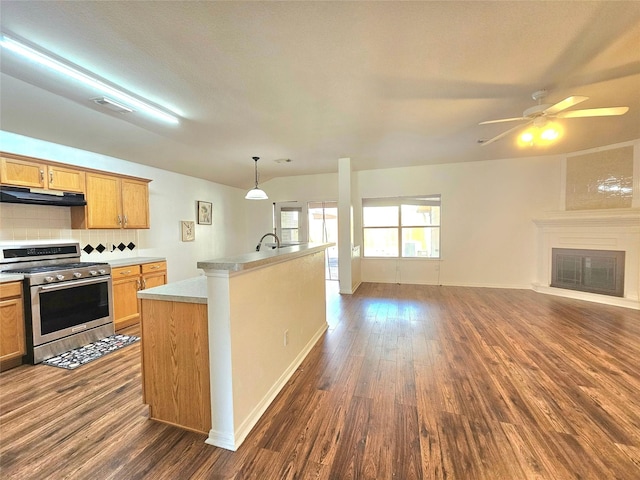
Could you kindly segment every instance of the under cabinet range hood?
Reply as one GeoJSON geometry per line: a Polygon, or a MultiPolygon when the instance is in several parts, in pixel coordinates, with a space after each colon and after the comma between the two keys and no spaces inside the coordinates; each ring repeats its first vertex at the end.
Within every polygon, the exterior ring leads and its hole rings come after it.
{"type": "Polygon", "coordinates": [[[0,202],[7,203],[58,206],[83,206],[87,204],[83,193],[74,193],[62,192],[58,193],[37,191],[27,188],[0,186],[0,202]]]}

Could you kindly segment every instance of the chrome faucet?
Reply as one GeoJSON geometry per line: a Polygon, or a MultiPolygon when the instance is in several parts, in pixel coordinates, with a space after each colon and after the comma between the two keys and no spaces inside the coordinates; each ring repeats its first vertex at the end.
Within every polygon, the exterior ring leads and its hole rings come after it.
{"type": "Polygon", "coordinates": [[[260,251],[262,244],[263,240],[267,237],[269,236],[273,236],[275,238],[277,246],[276,248],[280,249],[280,240],[278,236],[276,234],[272,233],[266,233],[266,234],[262,236],[257,246],[256,247],[256,251],[260,251]]]}

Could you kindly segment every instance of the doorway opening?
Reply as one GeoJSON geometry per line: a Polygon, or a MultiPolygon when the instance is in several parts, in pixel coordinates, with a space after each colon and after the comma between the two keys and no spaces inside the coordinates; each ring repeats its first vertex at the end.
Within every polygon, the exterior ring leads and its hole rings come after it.
{"type": "Polygon", "coordinates": [[[338,207],[337,202],[333,201],[308,202],[309,242],[314,243],[334,243],[335,245],[326,250],[325,279],[338,281],[338,220],[338,207]]]}

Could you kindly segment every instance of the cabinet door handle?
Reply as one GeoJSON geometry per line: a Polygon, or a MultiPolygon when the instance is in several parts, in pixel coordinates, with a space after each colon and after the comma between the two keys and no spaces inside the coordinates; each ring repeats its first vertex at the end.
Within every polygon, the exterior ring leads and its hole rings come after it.
{"type": "Polygon", "coordinates": [[[40,172],[40,178],[43,183],[44,181],[44,170],[41,169],[40,172]]]}
{"type": "Polygon", "coordinates": [[[54,178],[53,171],[50,170],[49,173],[49,183],[52,184],[54,183],[54,178]]]}
{"type": "Polygon", "coordinates": [[[124,215],[124,225],[126,226],[128,222],[128,219],[126,215],[124,215]]]}
{"type": "Polygon", "coordinates": [[[122,219],[120,215],[117,216],[117,221],[118,225],[121,225],[122,223],[122,219]]]}
{"type": "Polygon", "coordinates": [[[142,289],[146,289],[146,281],[143,277],[142,280],[142,289]]]}
{"type": "Polygon", "coordinates": [[[140,279],[136,280],[137,290],[141,290],[142,289],[140,280],[138,280],[140,279]]]}

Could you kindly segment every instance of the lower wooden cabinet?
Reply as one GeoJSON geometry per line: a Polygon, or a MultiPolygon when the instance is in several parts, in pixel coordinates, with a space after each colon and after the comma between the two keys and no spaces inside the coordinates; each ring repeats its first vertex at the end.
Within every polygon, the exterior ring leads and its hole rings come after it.
{"type": "Polygon", "coordinates": [[[129,326],[139,323],[140,317],[140,303],[137,297],[137,292],[140,290],[166,284],[167,282],[167,269],[165,261],[149,263],[139,264],[127,266],[112,268],[113,295],[114,307],[114,322],[115,330],[120,330],[129,326]]]}
{"type": "Polygon", "coordinates": [[[143,402],[149,405],[149,415],[152,419],[198,432],[208,434],[211,429],[211,410],[208,329],[208,312],[206,304],[188,303],[143,299],[141,311],[143,402]]]}
{"type": "Polygon", "coordinates": [[[142,289],[150,288],[166,284],[167,280],[166,262],[154,262],[156,263],[141,264],[141,275],[142,289]]]}
{"type": "Polygon", "coordinates": [[[22,282],[11,282],[0,284],[0,370],[4,370],[22,364],[22,356],[26,354],[25,334],[24,315],[22,293],[22,282]]]}

